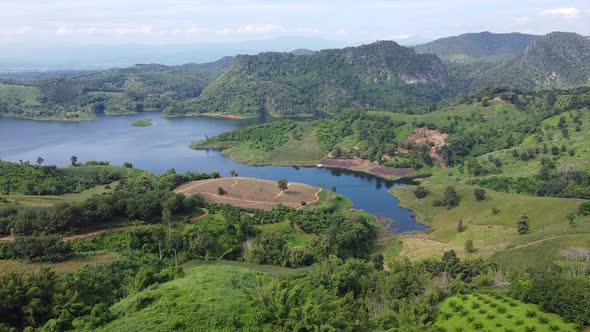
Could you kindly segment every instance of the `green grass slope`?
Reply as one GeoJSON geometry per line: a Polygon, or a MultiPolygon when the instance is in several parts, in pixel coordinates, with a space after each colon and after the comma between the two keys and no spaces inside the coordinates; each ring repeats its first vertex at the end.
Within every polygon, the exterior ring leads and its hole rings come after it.
{"type": "Polygon", "coordinates": [[[247,292],[255,287],[256,281],[256,271],[242,267],[219,265],[209,265],[187,269],[184,277],[172,281],[158,286],[154,286],[119,302],[110,308],[117,318],[97,331],[234,331],[271,330],[258,325],[254,319],[255,313],[249,304],[247,292]]]}

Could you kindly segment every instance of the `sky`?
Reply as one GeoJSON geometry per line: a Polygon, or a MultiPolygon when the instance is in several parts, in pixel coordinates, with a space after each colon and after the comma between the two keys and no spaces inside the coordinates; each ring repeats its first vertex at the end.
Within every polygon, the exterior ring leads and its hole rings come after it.
{"type": "Polygon", "coordinates": [[[0,44],[48,44],[52,45],[123,44],[132,43],[147,44],[231,42],[284,37],[311,37],[355,43],[388,39],[400,42],[415,40],[429,40],[462,33],[483,31],[543,34],[553,31],[571,31],[590,36],[590,0],[559,1],[553,0],[449,0],[443,1],[425,0],[403,1],[399,0],[337,1],[307,0],[288,1],[246,0],[0,0],[0,44]]]}

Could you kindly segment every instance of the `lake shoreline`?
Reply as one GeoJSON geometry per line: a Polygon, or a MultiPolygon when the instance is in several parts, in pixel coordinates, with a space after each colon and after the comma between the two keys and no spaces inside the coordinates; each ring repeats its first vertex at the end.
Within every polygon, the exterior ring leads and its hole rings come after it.
{"type": "Polygon", "coordinates": [[[161,114],[162,119],[163,118],[167,118],[190,117],[208,117],[215,118],[238,119],[247,119],[256,118],[256,116],[247,116],[234,114],[216,113],[187,113],[183,114],[179,113],[170,113],[168,114],[161,114]]]}

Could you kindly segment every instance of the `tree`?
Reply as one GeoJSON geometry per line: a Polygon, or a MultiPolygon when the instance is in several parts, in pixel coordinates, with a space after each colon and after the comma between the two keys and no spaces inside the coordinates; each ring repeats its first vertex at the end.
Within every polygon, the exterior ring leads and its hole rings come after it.
{"type": "Polygon", "coordinates": [[[460,198],[455,189],[453,186],[448,186],[445,190],[442,202],[441,201],[442,205],[446,206],[450,209],[451,208],[459,205],[460,198]]]}
{"type": "Polygon", "coordinates": [[[38,166],[41,166],[44,161],[45,160],[41,157],[37,157],[36,162],[38,166]]]}
{"type": "Polygon", "coordinates": [[[288,187],[288,180],[286,179],[281,179],[277,181],[277,182],[279,189],[284,190],[286,190],[288,187]]]}
{"type": "Polygon", "coordinates": [[[480,188],[476,188],[474,191],[474,196],[477,201],[481,201],[485,200],[486,196],[486,192],[485,189],[480,188]]]}
{"type": "Polygon", "coordinates": [[[332,186],[331,189],[332,192],[336,192],[337,188],[336,190],[336,186],[332,186]]]}
{"type": "Polygon", "coordinates": [[[517,230],[519,235],[523,235],[528,233],[529,231],[529,219],[528,214],[526,211],[522,211],[517,221],[517,230]]]}
{"type": "Polygon", "coordinates": [[[233,177],[237,177],[238,175],[237,171],[233,169],[229,171],[230,176],[233,177]]]}
{"type": "Polygon", "coordinates": [[[464,247],[466,252],[472,254],[470,253],[474,253],[476,250],[474,246],[473,240],[467,240],[465,243],[464,247]]]}
{"type": "Polygon", "coordinates": [[[414,191],[415,197],[419,199],[426,197],[429,193],[429,192],[428,188],[427,190],[424,186],[418,185],[414,191]]]}
{"type": "Polygon", "coordinates": [[[128,168],[133,168],[133,164],[130,162],[125,162],[123,165],[123,167],[128,168]]]}
{"type": "Polygon", "coordinates": [[[220,196],[224,195],[226,192],[222,187],[218,187],[217,191],[220,196]]]}
{"type": "Polygon", "coordinates": [[[466,229],[465,228],[463,224],[463,220],[461,219],[460,219],[457,226],[457,230],[458,232],[462,232],[466,229]]]}
{"type": "Polygon", "coordinates": [[[78,157],[74,155],[70,157],[71,165],[72,166],[77,166],[78,161],[78,157]]]}
{"type": "Polygon", "coordinates": [[[373,263],[373,267],[377,270],[383,270],[384,268],[384,258],[383,254],[378,254],[374,256],[372,261],[373,263]]]}

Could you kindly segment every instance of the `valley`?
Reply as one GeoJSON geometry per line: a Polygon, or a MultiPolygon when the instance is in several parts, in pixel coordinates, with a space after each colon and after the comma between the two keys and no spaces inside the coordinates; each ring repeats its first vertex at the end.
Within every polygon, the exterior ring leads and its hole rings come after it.
{"type": "Polygon", "coordinates": [[[388,40],[337,49],[273,52],[225,57],[212,63],[173,65],[146,64],[103,70],[0,75],[0,331],[449,331],[587,331],[590,319],[590,38],[574,33],[554,32],[544,35],[482,32],[451,36],[408,48],[388,40]]]}

